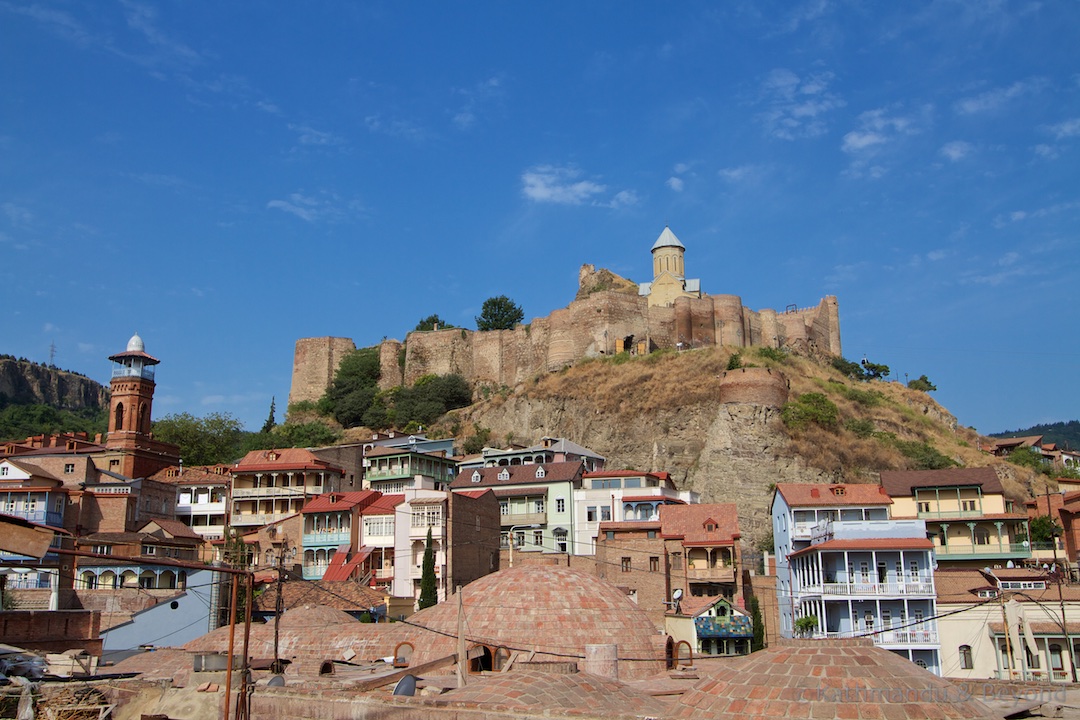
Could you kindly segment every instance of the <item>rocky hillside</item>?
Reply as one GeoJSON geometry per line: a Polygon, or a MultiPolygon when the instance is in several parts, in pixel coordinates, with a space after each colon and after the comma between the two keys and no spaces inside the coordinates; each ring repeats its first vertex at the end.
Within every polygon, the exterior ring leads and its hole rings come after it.
{"type": "MultiPolygon", "coordinates": [[[[743,535],[752,539],[768,533],[767,507],[776,482],[877,481],[877,473],[885,469],[915,469],[949,461],[965,466],[988,465],[998,461],[978,450],[980,439],[927,395],[896,383],[850,381],[825,362],[761,349],[743,349],[742,363],[779,370],[789,379],[791,400],[809,392],[825,395],[839,410],[838,422],[830,428],[812,424],[797,431],[784,424],[780,407],[720,402],[721,377],[728,365],[732,348],[709,348],[681,353],[658,353],[643,357],[620,356],[583,362],[562,371],[538,376],[510,391],[492,395],[469,408],[453,413],[435,430],[464,436],[490,431],[488,445],[534,442],[542,436],[565,436],[606,456],[609,467],[669,471],[680,486],[700,492],[703,502],[738,502],[743,535]]],[[[1024,497],[1031,479],[1022,468],[1000,464],[999,471],[1013,496],[1024,497]]]]}
{"type": "Polygon", "coordinates": [[[100,384],[82,375],[23,360],[11,358],[0,358],[0,405],[46,405],[65,410],[100,409],[108,405],[108,390],[100,384]]]}

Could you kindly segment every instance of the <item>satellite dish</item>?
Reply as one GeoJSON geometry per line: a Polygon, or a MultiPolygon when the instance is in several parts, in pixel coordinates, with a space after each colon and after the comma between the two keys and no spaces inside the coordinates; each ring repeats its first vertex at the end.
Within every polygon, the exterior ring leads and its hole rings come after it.
{"type": "Polygon", "coordinates": [[[416,677],[411,674],[406,674],[397,683],[393,691],[393,695],[398,696],[414,696],[416,691],[416,677]]]}
{"type": "Polygon", "coordinates": [[[672,594],[673,601],[677,602],[681,600],[683,596],[683,590],[680,588],[676,588],[672,594]]]}

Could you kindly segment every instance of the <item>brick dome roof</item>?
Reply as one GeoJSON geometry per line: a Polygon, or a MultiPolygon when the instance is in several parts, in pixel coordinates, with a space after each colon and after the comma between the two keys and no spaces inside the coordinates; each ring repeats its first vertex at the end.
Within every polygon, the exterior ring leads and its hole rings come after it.
{"type": "Polygon", "coordinates": [[[602,707],[604,718],[623,717],[664,716],[669,708],[665,703],[635,690],[619,682],[584,673],[556,674],[534,670],[515,670],[509,672],[470,677],[466,687],[452,690],[440,697],[440,705],[461,703],[473,707],[481,707],[486,711],[505,711],[532,714],[541,709],[547,714],[559,715],[564,713],[589,717],[595,716],[597,709],[602,707]]]}
{"type": "MultiPolygon", "coordinates": [[[[582,661],[587,644],[614,643],[618,645],[619,679],[635,679],[663,672],[666,636],[658,633],[649,617],[620,590],[599,578],[562,566],[528,564],[484,576],[461,589],[468,645],[480,644],[537,653],[533,661],[582,661]]],[[[451,597],[445,602],[412,615],[407,622],[435,631],[417,634],[415,662],[421,663],[454,653],[457,622],[457,597],[451,597]]]]}
{"type": "Polygon", "coordinates": [[[765,717],[875,719],[903,720],[907,718],[950,720],[954,718],[999,718],[997,714],[958,687],[892,652],[874,646],[868,638],[847,640],[794,640],[754,653],[701,681],[680,698],[673,717],[684,718],[703,717],[748,720],[765,717]]]}

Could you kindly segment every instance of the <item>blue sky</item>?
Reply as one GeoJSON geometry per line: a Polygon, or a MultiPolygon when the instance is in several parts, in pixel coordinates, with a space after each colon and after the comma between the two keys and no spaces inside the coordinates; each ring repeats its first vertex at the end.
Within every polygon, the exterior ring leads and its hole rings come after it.
{"type": "Polygon", "coordinates": [[[940,389],[934,396],[966,425],[989,432],[1078,417],[1077,231],[1080,226],[1080,5],[1068,2],[810,2],[356,3],[0,2],[0,272],[7,322],[0,351],[46,362],[55,342],[57,365],[108,381],[108,356],[138,330],[159,365],[155,414],[230,412],[257,430],[274,395],[284,409],[296,338],[336,334],[366,345],[404,334],[429,313],[471,328],[484,298],[505,293],[522,305],[528,320],[571,301],[581,263],[593,263],[637,281],[651,280],[649,248],[667,223],[687,247],[687,271],[708,292],[737,294],[753,309],[814,305],[828,293],[839,297],[844,355],[889,364],[901,379],[927,374],[940,389]]]}

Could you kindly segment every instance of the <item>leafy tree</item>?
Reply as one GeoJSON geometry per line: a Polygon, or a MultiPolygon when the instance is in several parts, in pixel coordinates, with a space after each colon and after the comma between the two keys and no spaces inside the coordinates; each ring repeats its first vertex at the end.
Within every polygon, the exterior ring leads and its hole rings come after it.
{"type": "Polygon", "coordinates": [[[795,401],[786,403],[782,408],[781,417],[786,426],[795,430],[801,430],[813,423],[825,428],[834,428],[838,423],[839,412],[837,406],[822,393],[811,392],[800,395],[795,401]]]}
{"type": "Polygon", "coordinates": [[[166,415],[152,425],[155,439],[180,445],[181,456],[188,465],[205,465],[228,462],[237,458],[240,452],[244,431],[240,421],[228,413],[212,413],[202,418],[198,418],[187,413],[166,415]]]}
{"type": "Polygon", "coordinates": [[[858,380],[865,380],[865,375],[864,370],[859,364],[842,357],[834,357],[831,362],[831,366],[843,375],[851,379],[858,380]]]}
{"type": "Polygon", "coordinates": [[[107,409],[85,408],[78,410],[61,410],[45,404],[6,404],[6,399],[0,394],[0,439],[24,440],[29,436],[65,432],[85,432],[92,436],[97,433],[104,433],[107,429],[108,413],[107,409]]]}
{"type": "Polygon", "coordinates": [[[1052,517],[1043,514],[1032,519],[1029,524],[1029,536],[1031,541],[1036,542],[1050,542],[1062,532],[1061,526],[1052,517]]]}
{"type": "Polygon", "coordinates": [[[275,415],[276,409],[276,399],[273,395],[270,407],[269,415],[260,432],[265,433],[269,433],[275,427],[276,423],[275,415]]]}
{"type": "Polygon", "coordinates": [[[374,400],[381,371],[378,348],[365,348],[346,354],[342,359],[332,383],[319,403],[319,408],[323,413],[331,415],[345,427],[354,427],[362,422],[363,416],[374,400]]]}
{"type": "Polygon", "coordinates": [[[422,565],[422,573],[418,606],[419,610],[436,605],[438,602],[435,572],[435,557],[431,529],[429,526],[427,534],[422,565]]]}
{"type": "Polygon", "coordinates": [[[511,329],[523,320],[524,314],[522,308],[504,295],[488,298],[482,305],[481,314],[475,318],[478,331],[484,331],[507,329],[511,329]]]}
{"type": "Polygon", "coordinates": [[[889,366],[870,362],[865,359],[861,363],[864,369],[864,379],[871,380],[875,380],[885,378],[890,374],[890,370],[889,366]]]}
{"type": "Polygon", "coordinates": [[[441,319],[438,314],[433,314],[420,320],[415,327],[414,331],[429,331],[434,330],[436,326],[440,329],[446,329],[455,328],[456,326],[441,319]]]}
{"type": "Polygon", "coordinates": [[[818,626],[818,618],[815,616],[804,616],[795,620],[794,625],[794,630],[797,637],[807,637],[811,636],[818,626]]]}
{"type": "Polygon", "coordinates": [[[756,596],[751,596],[750,601],[750,605],[753,633],[751,644],[751,653],[765,648],[765,638],[763,617],[760,608],[759,602],[756,596]]]}
{"type": "Polygon", "coordinates": [[[928,377],[924,374],[917,379],[911,380],[906,384],[909,389],[925,392],[937,391],[937,387],[929,381],[928,377]]]}

